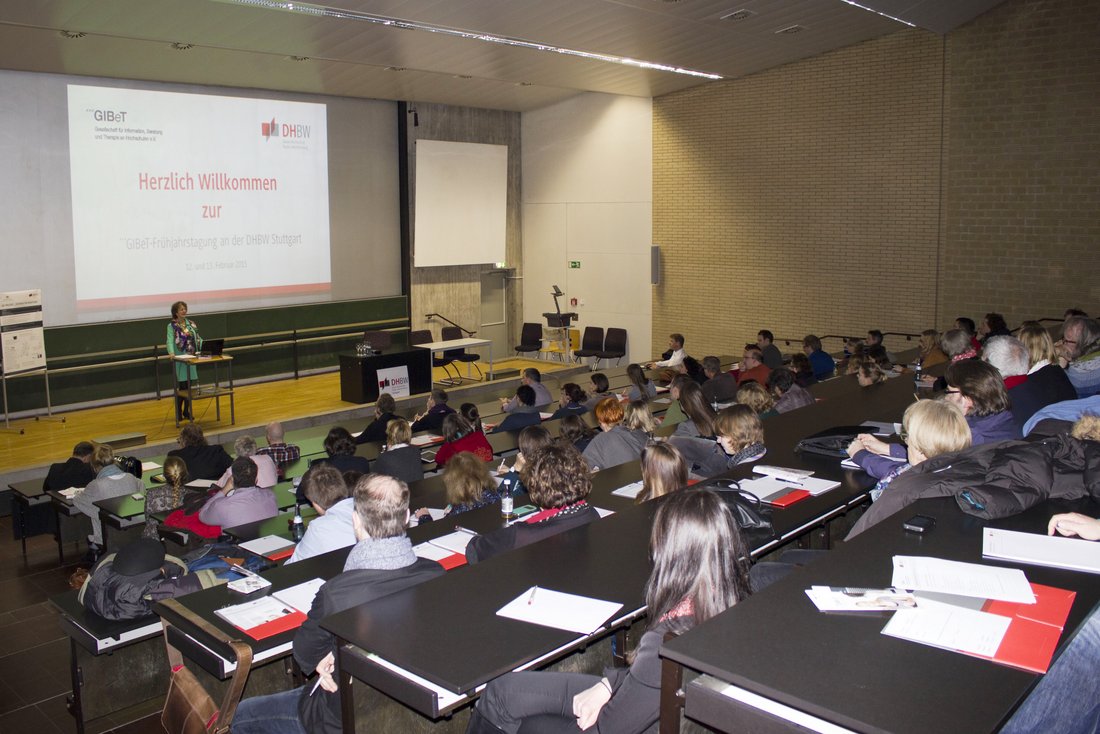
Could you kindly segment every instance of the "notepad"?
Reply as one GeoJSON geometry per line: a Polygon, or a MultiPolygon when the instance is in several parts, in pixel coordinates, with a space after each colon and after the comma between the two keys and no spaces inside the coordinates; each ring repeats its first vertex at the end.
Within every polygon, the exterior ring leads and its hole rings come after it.
{"type": "Polygon", "coordinates": [[[753,468],[754,473],[791,482],[800,482],[806,478],[811,476],[815,473],[810,470],[787,468],[769,465],[758,465],[753,468]]]}
{"type": "Polygon", "coordinates": [[[454,532],[427,541],[431,544],[454,553],[465,554],[466,547],[469,543],[477,534],[472,531],[461,529],[454,532]]]}
{"type": "Polygon", "coordinates": [[[185,486],[196,488],[207,489],[215,485],[215,480],[207,479],[195,479],[188,482],[185,486]]]}
{"type": "Polygon", "coordinates": [[[311,608],[316,595],[325,582],[323,578],[315,578],[272,593],[271,596],[288,605],[307,614],[311,608]]]}
{"type": "Polygon", "coordinates": [[[76,496],[82,492],[84,488],[70,487],[65,489],[59,490],[59,493],[67,499],[72,500],[76,496]]]}
{"type": "Polygon", "coordinates": [[[495,613],[499,616],[581,634],[590,634],[598,629],[621,608],[622,604],[532,586],[495,613]]]}
{"type": "Polygon", "coordinates": [[[762,501],[767,502],[772,502],[788,494],[798,491],[803,491],[813,496],[818,495],[839,486],[840,482],[809,477],[796,482],[766,476],[743,480],[739,484],[740,489],[752,494],[762,501]]]}
{"type": "Polygon", "coordinates": [[[911,590],[937,592],[956,595],[1030,604],[1035,602],[1035,598],[1024,572],[1018,569],[1002,568],[921,556],[893,556],[892,586],[911,590]]]}
{"type": "Polygon", "coordinates": [[[307,618],[306,614],[272,596],[265,596],[256,600],[215,610],[216,614],[251,637],[258,640],[298,628],[307,618]]]}
{"type": "Polygon", "coordinates": [[[141,464],[142,471],[145,472],[152,471],[161,468],[161,464],[151,461],[146,461],[141,464]]]}
{"type": "Polygon", "coordinates": [[[436,546],[428,542],[424,542],[413,547],[414,553],[420,558],[428,560],[435,561],[448,570],[466,564],[467,560],[464,553],[457,553],[442,547],[436,546]]]}
{"type": "Polygon", "coordinates": [[[612,491],[611,494],[630,499],[636,499],[644,487],[642,481],[637,481],[619,488],[612,491]]]}
{"type": "Polygon", "coordinates": [[[1077,538],[1061,537],[986,528],[983,533],[983,556],[998,559],[1092,573],[1100,573],[1100,543],[1077,538]]]}
{"type": "Polygon", "coordinates": [[[278,560],[292,554],[295,543],[292,541],[277,535],[269,535],[239,544],[240,547],[253,553],[274,560],[278,560]]]}
{"type": "Polygon", "coordinates": [[[431,434],[413,436],[410,440],[410,444],[416,446],[423,446],[435,443],[439,443],[443,440],[442,436],[431,434]]]}

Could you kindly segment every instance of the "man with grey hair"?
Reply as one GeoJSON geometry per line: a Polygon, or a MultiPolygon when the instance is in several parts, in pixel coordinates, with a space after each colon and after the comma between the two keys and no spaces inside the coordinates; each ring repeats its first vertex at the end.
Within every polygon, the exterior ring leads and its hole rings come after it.
{"type": "Polygon", "coordinates": [[[1047,365],[1028,375],[1030,359],[1027,348],[1018,338],[1010,336],[998,336],[988,339],[983,349],[982,359],[997,369],[1003,378],[1011,404],[1011,410],[1017,425],[1021,428],[1035,412],[1053,403],[1076,398],[1076,392],[1060,365],[1047,365]]]}
{"type": "Polygon", "coordinates": [[[1063,330],[1063,339],[1058,343],[1057,348],[1060,363],[1074,387],[1080,399],[1100,393],[1100,324],[1094,319],[1081,316],[1073,316],[1066,320],[1063,330]]]}
{"type": "Polygon", "coordinates": [[[281,423],[276,420],[267,424],[266,433],[267,446],[258,449],[255,454],[270,456],[276,465],[279,477],[284,478],[287,466],[300,458],[300,448],[296,445],[286,443],[284,429],[281,423]]]}
{"type": "Polygon", "coordinates": [[[322,619],[445,574],[440,563],[416,557],[405,531],[409,515],[409,488],[402,480],[384,475],[368,474],[359,479],[353,490],[354,512],[352,519],[356,543],[349,553],[342,572],[325,583],[317,592],[306,620],[294,635],[293,656],[308,676],[318,673],[320,689],[313,692],[313,682],[294,690],[246,699],[240,703],[233,724],[233,734],[266,734],[272,731],[291,731],[328,732],[341,730],[340,696],[335,674],[335,637],[321,626],[322,619]],[[299,706],[308,695],[321,698],[317,705],[299,706]]]}
{"type": "Polygon", "coordinates": [[[707,379],[700,388],[709,404],[717,404],[731,402],[735,400],[737,388],[737,381],[730,373],[722,371],[719,358],[715,356],[705,356],[702,361],[702,368],[707,379]]]}
{"type": "MultiPolygon", "coordinates": [[[[241,435],[234,442],[234,452],[236,457],[248,457],[252,459],[257,468],[256,486],[264,488],[272,488],[278,481],[278,469],[272,457],[258,452],[256,442],[251,436],[241,435]]],[[[233,488],[232,466],[224,472],[224,473],[216,483],[222,489],[229,490],[233,488]]]]}

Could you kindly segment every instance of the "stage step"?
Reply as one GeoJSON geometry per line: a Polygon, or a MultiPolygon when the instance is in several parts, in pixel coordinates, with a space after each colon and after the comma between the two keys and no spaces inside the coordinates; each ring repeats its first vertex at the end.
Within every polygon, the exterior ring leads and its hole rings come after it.
{"type": "Polygon", "coordinates": [[[97,443],[105,443],[110,445],[116,452],[120,449],[144,445],[146,442],[146,433],[127,433],[110,436],[93,438],[92,440],[97,443]]]}

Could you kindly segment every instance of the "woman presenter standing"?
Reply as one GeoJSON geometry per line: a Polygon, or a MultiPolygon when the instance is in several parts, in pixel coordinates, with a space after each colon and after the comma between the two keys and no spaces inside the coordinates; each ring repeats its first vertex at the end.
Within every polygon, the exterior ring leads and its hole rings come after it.
{"type": "MultiPolygon", "coordinates": [[[[167,327],[167,338],[166,345],[168,354],[173,356],[186,354],[193,355],[201,348],[202,340],[198,333],[196,324],[187,318],[188,307],[184,301],[176,301],[171,308],[172,318],[167,327]]],[[[175,406],[177,423],[184,419],[193,419],[191,402],[179,391],[186,391],[189,378],[193,381],[197,380],[197,370],[194,365],[176,361],[174,365],[177,387],[175,406]]]]}

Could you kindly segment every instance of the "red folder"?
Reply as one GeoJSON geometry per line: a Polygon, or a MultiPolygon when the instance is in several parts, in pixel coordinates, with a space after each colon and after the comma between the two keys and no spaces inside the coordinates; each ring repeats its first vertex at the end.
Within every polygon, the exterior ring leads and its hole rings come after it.
{"type": "Polygon", "coordinates": [[[809,491],[801,489],[797,489],[779,497],[766,500],[767,504],[779,507],[786,507],[796,502],[806,498],[812,496],[809,491]]]}
{"type": "Polygon", "coordinates": [[[448,571],[467,564],[467,560],[465,555],[457,553],[451,555],[437,561],[441,565],[448,571]]]}
{"type": "Polygon", "coordinates": [[[992,659],[996,662],[1038,673],[1046,673],[1075,597],[1075,592],[1037,584],[1030,584],[1037,601],[1033,604],[1028,604],[991,600],[983,605],[982,611],[1007,617],[1012,620],[996,653],[992,659]]]}
{"type": "Polygon", "coordinates": [[[307,615],[297,610],[292,609],[289,614],[283,616],[248,629],[239,628],[254,639],[260,640],[288,631],[296,629],[307,619],[307,615]]]}
{"type": "Polygon", "coordinates": [[[266,558],[272,561],[279,561],[290,557],[293,553],[296,546],[293,544],[285,548],[277,550],[265,555],[266,558]]]}

